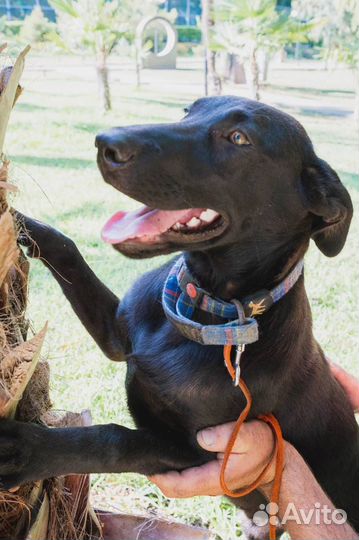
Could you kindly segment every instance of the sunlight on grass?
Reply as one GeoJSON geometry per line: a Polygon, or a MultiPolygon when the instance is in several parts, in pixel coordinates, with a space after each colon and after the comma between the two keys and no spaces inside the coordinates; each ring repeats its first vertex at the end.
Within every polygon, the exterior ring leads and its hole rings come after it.
{"type": "MultiPolygon", "coordinates": [[[[42,65],[49,64],[46,74],[27,72],[24,82],[26,90],[14,113],[7,143],[9,157],[13,159],[12,178],[21,188],[21,194],[16,200],[16,206],[24,212],[46,221],[61,229],[73,238],[96,273],[121,297],[139,275],[160,263],[162,259],[131,261],[117,254],[101,242],[99,232],[106,219],[117,210],[133,208],[137,205],[101,181],[95,162],[94,135],[109,126],[136,123],[173,121],[182,117],[182,108],[200,93],[199,86],[192,87],[193,79],[200,80],[200,74],[184,70],[176,76],[181,84],[167,82],[163,91],[161,73],[155,82],[136,90],[123,72],[113,81],[114,111],[105,117],[98,111],[96,89],[92,72],[71,71],[71,77],[60,69],[51,72],[51,60],[41,58],[42,65]]],[[[30,296],[30,314],[35,328],[39,329],[47,319],[50,324],[47,340],[47,355],[52,369],[52,396],[56,408],[72,410],[90,408],[95,422],[113,421],[130,426],[132,422],[127,410],[124,386],[125,366],[111,363],[103,357],[72,312],[54,281],[40,263],[34,262],[32,266],[30,296]]],[[[359,226],[356,218],[343,252],[336,259],[327,259],[312,245],[306,260],[306,282],[313,310],[315,334],[328,354],[354,373],[357,365],[358,269],[358,250],[359,226]]],[[[225,500],[204,498],[182,501],[167,500],[145,478],[135,475],[110,475],[93,477],[96,502],[124,511],[148,511],[213,528],[222,539],[233,539],[235,530],[239,534],[235,508],[225,500]]],[[[339,117],[308,114],[299,106],[288,105],[287,110],[295,115],[304,125],[313,139],[317,152],[341,173],[358,207],[357,144],[354,123],[350,116],[339,117]]],[[[332,75],[312,72],[290,80],[282,73],[273,74],[272,86],[267,91],[276,90],[294,98],[303,94],[324,101],[328,90],[331,106],[352,94],[349,87],[341,88],[340,76],[335,82],[332,75]],[[309,75],[309,84],[300,84],[309,75]]]]}

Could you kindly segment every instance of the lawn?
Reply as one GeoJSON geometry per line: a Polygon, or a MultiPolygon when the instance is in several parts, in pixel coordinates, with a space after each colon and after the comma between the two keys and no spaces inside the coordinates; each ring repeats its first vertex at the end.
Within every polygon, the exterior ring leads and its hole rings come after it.
{"type": "MultiPolygon", "coordinates": [[[[202,74],[196,63],[186,66],[184,61],[176,72],[144,72],[142,88],[135,89],[133,69],[115,62],[112,80],[114,111],[104,116],[99,108],[93,69],[89,59],[70,57],[49,58],[33,55],[29,60],[23,80],[26,90],[15,110],[8,135],[7,150],[13,164],[11,178],[22,189],[14,204],[23,212],[48,222],[61,229],[75,240],[89,263],[101,279],[120,296],[141,273],[159,264],[161,260],[130,261],[119,255],[101,242],[99,232],[106,219],[117,210],[135,207],[134,203],[104,184],[96,167],[94,141],[95,133],[114,125],[178,120],[181,116],[183,107],[202,94],[202,74]]],[[[131,426],[124,390],[125,365],[108,362],[96,347],[74,315],[55,282],[38,261],[32,264],[30,298],[30,312],[33,328],[39,330],[48,319],[49,327],[46,343],[46,355],[52,369],[52,397],[56,408],[71,410],[91,409],[94,422],[103,423],[112,421],[131,426]]],[[[354,203],[358,205],[358,142],[353,119],[350,113],[353,103],[352,78],[347,71],[332,73],[314,70],[309,66],[290,65],[272,71],[263,99],[295,115],[304,125],[313,139],[318,154],[332,164],[350,190],[354,203]]],[[[357,371],[358,261],[358,223],[356,219],[343,252],[336,259],[326,259],[313,245],[306,259],[306,282],[313,310],[315,334],[327,353],[352,372],[357,371]]],[[[204,498],[182,501],[167,500],[145,478],[135,475],[93,476],[93,490],[96,503],[123,511],[152,512],[214,529],[222,540],[233,539],[235,530],[239,531],[234,508],[224,500],[204,498]]],[[[225,89],[229,93],[244,93],[244,89],[232,86],[225,89]]]]}

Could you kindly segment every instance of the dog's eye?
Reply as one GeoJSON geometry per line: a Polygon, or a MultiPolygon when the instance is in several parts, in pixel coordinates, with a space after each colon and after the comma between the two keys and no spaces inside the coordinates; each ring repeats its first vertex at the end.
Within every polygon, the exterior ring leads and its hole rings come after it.
{"type": "Polygon", "coordinates": [[[249,145],[250,143],[248,139],[242,132],[238,131],[235,131],[230,134],[229,139],[233,144],[240,145],[249,145]]]}

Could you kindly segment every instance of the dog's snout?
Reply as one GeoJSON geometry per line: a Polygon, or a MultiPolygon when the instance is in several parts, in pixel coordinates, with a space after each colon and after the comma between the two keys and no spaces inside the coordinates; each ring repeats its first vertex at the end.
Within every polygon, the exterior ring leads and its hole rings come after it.
{"type": "Polygon", "coordinates": [[[114,146],[107,146],[102,150],[102,154],[104,161],[110,164],[118,165],[122,165],[127,163],[133,159],[135,154],[131,149],[121,148],[114,146]]]}
{"type": "Polygon", "coordinates": [[[103,162],[111,166],[122,166],[132,161],[136,153],[136,148],[124,137],[114,136],[110,134],[103,133],[98,135],[95,140],[95,145],[98,149],[99,158],[103,160],[103,162]]]}

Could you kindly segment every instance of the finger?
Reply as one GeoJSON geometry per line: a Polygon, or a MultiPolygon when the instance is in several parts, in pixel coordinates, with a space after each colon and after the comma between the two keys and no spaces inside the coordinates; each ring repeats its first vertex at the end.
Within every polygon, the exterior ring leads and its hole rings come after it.
{"type": "Polygon", "coordinates": [[[327,356],[326,358],[329,364],[331,371],[335,378],[337,378],[337,376],[340,376],[344,374],[342,373],[345,373],[344,369],[336,363],[329,358],[327,356]]]}
{"type": "Polygon", "coordinates": [[[215,452],[223,452],[225,449],[232,432],[235,426],[234,422],[224,424],[212,427],[202,430],[197,433],[197,441],[204,449],[215,452]]]}
{"type": "Polygon", "coordinates": [[[341,385],[345,387],[356,383],[359,384],[358,382],[353,375],[348,372],[342,367],[336,363],[327,358],[331,371],[333,375],[341,385]]]}
{"type": "MultiPolygon", "coordinates": [[[[241,454],[235,453],[231,454],[226,465],[225,472],[225,478],[227,486],[231,489],[239,489],[247,487],[257,480],[264,470],[265,472],[262,478],[261,484],[266,484],[272,481],[275,473],[276,463],[276,458],[275,454],[255,454],[253,452],[248,454],[241,454]]],[[[224,454],[218,452],[217,457],[218,461],[221,465],[223,464],[224,454]]]]}
{"type": "Polygon", "coordinates": [[[221,463],[215,460],[202,466],[188,469],[181,472],[171,472],[164,474],[151,476],[149,479],[158,486],[165,496],[169,498],[187,498],[197,496],[207,495],[214,496],[221,495],[223,492],[221,488],[219,480],[220,474],[221,463]]]}
{"type": "Polygon", "coordinates": [[[337,364],[331,361],[327,358],[329,362],[330,368],[333,375],[337,381],[342,387],[347,395],[352,405],[354,412],[358,411],[359,407],[359,383],[358,379],[349,373],[343,368],[337,364]]]}
{"type": "MultiPolygon", "coordinates": [[[[252,449],[258,448],[258,445],[264,444],[273,446],[273,436],[271,428],[265,423],[257,420],[253,420],[242,425],[240,432],[234,444],[233,449],[233,453],[246,453],[252,449]]],[[[228,423],[200,431],[197,435],[197,441],[204,449],[215,452],[225,452],[229,440],[236,423],[228,423]]]]}

